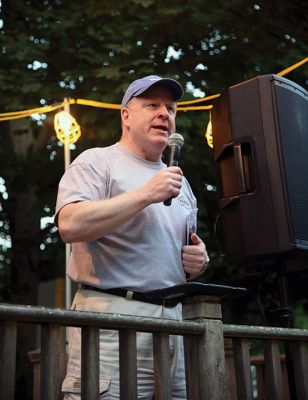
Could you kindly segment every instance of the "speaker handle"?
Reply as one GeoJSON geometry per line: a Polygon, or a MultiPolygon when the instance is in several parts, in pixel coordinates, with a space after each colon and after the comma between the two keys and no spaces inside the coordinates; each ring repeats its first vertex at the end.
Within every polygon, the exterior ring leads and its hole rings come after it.
{"type": "Polygon", "coordinates": [[[231,196],[233,197],[224,198],[219,200],[219,205],[221,209],[224,209],[230,206],[239,201],[240,197],[241,196],[231,196]]]}
{"type": "Polygon", "coordinates": [[[247,192],[246,185],[244,170],[242,153],[242,149],[241,144],[237,144],[232,148],[234,148],[234,152],[235,166],[237,174],[238,180],[238,193],[245,193],[247,192]]]}

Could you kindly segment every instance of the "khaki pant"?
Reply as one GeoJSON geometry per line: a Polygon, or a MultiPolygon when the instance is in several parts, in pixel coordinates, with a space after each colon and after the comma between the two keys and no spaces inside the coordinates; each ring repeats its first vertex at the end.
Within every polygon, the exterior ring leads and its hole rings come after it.
{"type": "MultiPolygon", "coordinates": [[[[78,289],[72,307],[75,310],[122,314],[158,318],[163,318],[180,320],[182,312],[181,304],[171,308],[127,299],[112,295],[90,290],[78,289]]],[[[119,376],[118,331],[100,330],[100,400],[120,399],[119,388],[119,376]]],[[[148,333],[137,333],[137,373],[138,399],[152,400],[154,390],[152,334],[148,333]]],[[[65,400],[75,400],[80,399],[81,387],[80,381],[81,349],[81,328],[70,328],[69,339],[69,360],[67,374],[62,386],[62,391],[66,393],[65,400]]],[[[170,335],[170,353],[172,396],[173,400],[186,399],[186,392],[183,347],[182,337],[170,335]]]]}

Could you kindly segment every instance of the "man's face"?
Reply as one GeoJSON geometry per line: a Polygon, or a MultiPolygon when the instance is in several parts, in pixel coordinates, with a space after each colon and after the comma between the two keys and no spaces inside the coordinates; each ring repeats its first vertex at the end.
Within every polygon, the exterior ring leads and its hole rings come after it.
{"type": "Polygon", "coordinates": [[[162,153],[167,144],[167,140],[170,135],[175,132],[176,103],[171,92],[167,89],[161,86],[154,86],[147,90],[142,96],[134,97],[122,111],[122,121],[129,133],[132,145],[136,147],[140,154],[145,156],[152,153],[162,153]]]}

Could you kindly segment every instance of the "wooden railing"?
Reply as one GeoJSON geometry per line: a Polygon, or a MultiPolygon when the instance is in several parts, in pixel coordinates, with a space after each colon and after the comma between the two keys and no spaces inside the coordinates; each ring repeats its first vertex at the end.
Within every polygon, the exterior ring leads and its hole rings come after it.
{"type": "Polygon", "coordinates": [[[308,399],[308,354],[307,350],[308,338],[308,330],[278,328],[254,326],[246,326],[224,325],[224,338],[232,338],[234,359],[234,365],[237,394],[236,399],[251,399],[255,398],[261,400],[269,399],[272,400],[303,400],[308,399]],[[257,357],[252,357],[250,353],[251,345],[253,341],[262,341],[263,354],[257,357]],[[251,370],[252,365],[256,369],[255,384],[255,393],[253,393],[253,384],[251,370]],[[289,360],[286,360],[285,353],[285,346],[287,346],[289,360]],[[289,374],[290,379],[294,380],[291,387],[288,377],[289,374]],[[287,367],[290,369],[288,374],[287,367]]]}
{"type": "Polygon", "coordinates": [[[297,397],[290,400],[308,400],[308,361],[307,352],[308,330],[228,325],[223,325],[221,319],[220,299],[216,296],[197,296],[186,299],[183,310],[185,320],[181,321],[63,310],[0,304],[0,399],[13,400],[15,391],[15,373],[17,326],[21,322],[41,325],[40,400],[59,400],[61,384],[59,369],[61,354],[63,347],[61,329],[68,326],[80,326],[82,331],[82,353],[81,386],[82,399],[91,400],[99,400],[99,328],[119,330],[120,358],[120,393],[123,400],[137,400],[136,343],[136,332],[152,332],[153,338],[155,400],[171,400],[171,388],[169,358],[164,356],[169,350],[169,334],[175,334],[184,336],[187,398],[191,400],[233,400],[260,399],[281,400],[287,398],[283,384],[279,343],[289,343],[297,397]],[[254,390],[251,369],[250,345],[253,340],[261,340],[264,346],[264,354],[260,363],[263,373],[259,371],[259,384],[254,390]],[[225,363],[224,339],[233,343],[231,362],[225,363]]]}

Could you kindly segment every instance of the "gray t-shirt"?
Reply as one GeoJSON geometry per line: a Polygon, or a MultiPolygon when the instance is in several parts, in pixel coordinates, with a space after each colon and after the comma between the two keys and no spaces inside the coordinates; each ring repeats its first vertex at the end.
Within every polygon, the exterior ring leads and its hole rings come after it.
{"type": "MultiPolygon", "coordinates": [[[[78,243],[73,243],[67,274],[73,281],[103,288],[124,288],[139,291],[144,291],[162,288],[185,282],[185,276],[181,259],[182,246],[187,243],[187,223],[196,212],[196,200],[186,179],[184,177],[180,195],[172,201],[172,206],[166,206],[162,203],[152,204],[142,210],[134,217],[111,232],[94,241],[78,243]]],[[[147,161],[131,153],[118,142],[110,147],[89,149],[77,157],[65,173],[60,182],[56,208],[56,218],[59,211],[67,204],[78,201],[107,199],[142,186],[147,182],[161,169],[166,167],[164,163],[147,161]]]]}

